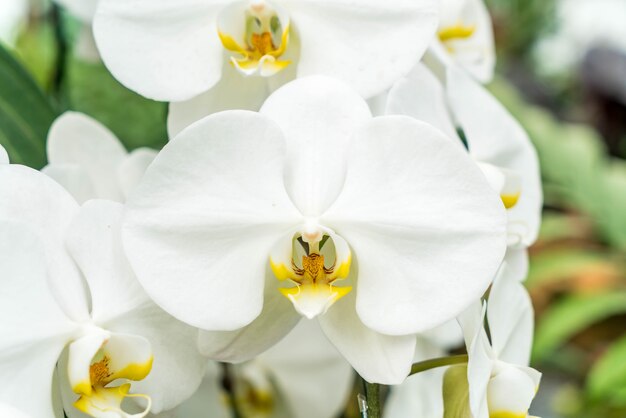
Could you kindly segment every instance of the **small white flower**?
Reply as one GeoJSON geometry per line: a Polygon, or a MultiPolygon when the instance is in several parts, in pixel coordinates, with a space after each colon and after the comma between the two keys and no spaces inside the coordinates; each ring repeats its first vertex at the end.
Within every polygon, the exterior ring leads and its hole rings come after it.
{"type": "Polygon", "coordinates": [[[194,392],[201,379],[204,361],[195,348],[197,331],[173,319],[151,302],[136,280],[121,251],[118,228],[123,206],[115,202],[90,201],[82,207],[59,185],[43,174],[23,166],[2,164],[0,168],[0,274],[4,282],[0,296],[0,315],[4,318],[0,325],[0,368],[3,376],[11,376],[11,384],[0,386],[0,401],[9,402],[36,418],[54,418],[52,401],[53,385],[64,395],[64,407],[69,410],[75,408],[96,418],[105,418],[116,412],[121,417],[144,417],[150,408],[155,412],[173,407],[194,392]],[[144,396],[128,393],[132,383],[116,384],[112,381],[121,378],[133,381],[132,387],[140,393],[147,393],[151,398],[144,412],[129,416],[120,406],[124,398],[144,396]],[[52,380],[57,362],[65,365],[58,370],[58,379],[52,380]]]}
{"type": "Polygon", "coordinates": [[[74,112],[66,112],[53,123],[48,135],[47,144],[48,164],[42,171],[67,189],[79,203],[96,198],[124,202],[141,177],[158,152],[148,148],[139,148],[129,154],[112,132],[95,120],[83,114],[74,112]]]}
{"type": "Polygon", "coordinates": [[[506,262],[495,280],[490,293],[486,311],[490,337],[488,338],[484,327],[485,311],[480,303],[476,303],[460,316],[459,320],[464,332],[469,358],[467,374],[469,385],[469,401],[472,414],[475,418],[501,418],[514,417],[527,418],[528,410],[539,386],[541,374],[528,366],[530,358],[534,324],[532,304],[526,291],[520,283],[507,277],[504,271],[507,267],[506,262]]]}
{"type": "Polygon", "coordinates": [[[429,51],[435,59],[445,66],[457,65],[463,68],[479,81],[485,83],[490,81],[493,77],[496,60],[494,37],[491,19],[483,0],[441,0],[440,5],[440,21],[436,39],[429,51]]]}
{"type": "Polygon", "coordinates": [[[537,154],[525,131],[500,103],[480,85],[458,69],[451,67],[446,69],[444,86],[423,64],[419,64],[408,76],[396,83],[387,96],[385,113],[406,115],[434,124],[461,148],[463,143],[457,132],[457,126],[462,129],[469,149],[469,154],[477,163],[494,189],[498,192],[507,210],[508,224],[508,246],[506,259],[509,264],[510,272],[520,280],[525,279],[528,269],[527,248],[535,242],[539,231],[543,201],[539,166],[537,154]]]}
{"type": "Polygon", "coordinates": [[[373,118],[364,100],[343,83],[324,77],[312,77],[291,82],[272,95],[259,112],[226,111],[201,120],[172,140],[156,158],[129,201],[123,231],[125,249],[140,281],[156,302],[179,319],[207,330],[222,330],[204,350],[223,360],[245,360],[270,347],[296,324],[300,315],[318,318],[326,335],[365,379],[388,383],[402,382],[410,368],[416,340],[410,335],[434,327],[458,315],[468,304],[482,295],[500,265],[505,247],[505,213],[500,201],[469,156],[429,125],[401,116],[373,118]]]}
{"type": "Polygon", "coordinates": [[[435,33],[437,22],[437,5],[435,0],[391,0],[384,2],[373,0],[177,0],[101,0],[94,23],[96,40],[104,61],[115,77],[132,90],[152,99],[177,102],[188,100],[208,91],[206,96],[198,98],[186,108],[194,107],[195,120],[184,110],[173,110],[188,123],[177,122],[176,132],[200,117],[224,109],[244,109],[257,110],[271,90],[297,77],[320,74],[338,78],[350,84],[366,97],[381,93],[397,79],[409,71],[421,57],[435,33]]]}

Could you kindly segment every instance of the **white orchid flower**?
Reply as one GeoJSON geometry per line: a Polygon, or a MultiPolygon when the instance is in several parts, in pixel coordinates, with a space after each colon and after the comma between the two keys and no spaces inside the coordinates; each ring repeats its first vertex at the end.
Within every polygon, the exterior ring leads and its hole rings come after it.
{"type": "Polygon", "coordinates": [[[496,61],[495,44],[491,18],[483,0],[440,0],[440,21],[436,41],[432,44],[428,54],[444,66],[460,66],[480,82],[486,83],[492,80],[496,61]]]}
{"type": "MultiPolygon", "coordinates": [[[[490,293],[486,311],[490,338],[488,338],[483,324],[485,311],[478,302],[458,317],[464,332],[469,358],[467,373],[469,384],[469,402],[473,418],[483,418],[528,417],[528,410],[538,388],[541,377],[541,373],[529,367],[534,321],[532,304],[527,292],[520,283],[507,277],[505,272],[501,272],[495,280],[490,293]]],[[[505,263],[502,270],[508,268],[505,263]]]]}
{"type": "Polygon", "coordinates": [[[0,274],[4,288],[0,296],[0,315],[4,318],[0,325],[3,338],[0,344],[0,374],[11,381],[0,389],[0,401],[8,402],[34,417],[45,418],[59,416],[53,407],[53,392],[71,392],[71,403],[63,405],[70,417],[76,416],[76,409],[96,418],[145,416],[150,408],[155,412],[173,407],[192,394],[200,382],[205,360],[196,352],[197,331],[173,319],[151,302],[135,279],[121,251],[119,240],[119,223],[122,210],[121,204],[105,201],[90,201],[81,208],[63,188],[45,175],[24,166],[0,164],[0,274]],[[121,410],[120,404],[126,397],[152,398],[137,414],[129,414],[121,410]],[[53,383],[53,373],[59,360],[64,363],[53,383]],[[124,379],[132,382],[116,385],[113,380],[124,379]],[[129,393],[131,385],[137,394],[129,393]]]}
{"type": "Polygon", "coordinates": [[[481,86],[461,71],[451,67],[447,69],[445,86],[421,63],[409,75],[395,84],[388,94],[385,113],[407,115],[430,123],[437,127],[461,147],[462,142],[457,133],[456,125],[462,129],[468,144],[469,154],[478,164],[492,186],[500,195],[507,210],[508,224],[508,246],[506,259],[510,266],[509,273],[521,280],[526,277],[528,268],[527,248],[537,240],[541,220],[542,198],[541,180],[537,154],[526,132],[499,102],[481,86]]]}
{"type": "MultiPolygon", "coordinates": [[[[438,9],[436,0],[391,0],[383,3],[375,0],[181,0],[174,3],[169,0],[102,0],[94,22],[96,40],[104,61],[115,77],[132,90],[152,99],[177,102],[186,101],[208,91],[208,96],[196,99],[200,116],[227,109],[244,109],[257,110],[272,89],[295,77],[320,74],[338,78],[350,84],[366,97],[379,94],[412,68],[424,53],[436,30],[438,9]]],[[[178,112],[180,117],[186,117],[189,107],[178,112]]]]}
{"type": "Polygon", "coordinates": [[[147,148],[139,148],[129,154],[113,133],[100,123],[86,115],[74,112],[66,112],[53,123],[48,135],[47,144],[48,164],[42,171],[65,187],[79,203],[98,198],[124,202],[156,155],[157,151],[147,148]]]}
{"type": "Polygon", "coordinates": [[[295,326],[300,314],[309,318],[318,317],[326,336],[366,380],[398,384],[409,372],[415,344],[414,333],[432,328],[452,318],[485,291],[503,258],[506,220],[502,204],[471,159],[430,126],[407,117],[372,118],[366,102],[345,84],[325,77],[312,77],[291,82],[272,95],[259,112],[229,111],[213,115],[189,127],[167,145],[151,165],[129,201],[123,231],[125,249],[140,281],[156,302],[179,319],[207,330],[221,330],[203,343],[203,351],[221,360],[243,361],[268,348],[295,326]]]}

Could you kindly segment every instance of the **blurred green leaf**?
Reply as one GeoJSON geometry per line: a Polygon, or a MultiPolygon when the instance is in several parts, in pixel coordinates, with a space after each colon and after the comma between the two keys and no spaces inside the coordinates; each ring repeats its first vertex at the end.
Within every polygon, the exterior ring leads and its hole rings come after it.
{"type": "Polygon", "coordinates": [[[545,313],[537,329],[533,351],[533,359],[541,361],[553,353],[556,349],[578,333],[598,322],[618,314],[626,313],[626,291],[587,295],[580,295],[570,296],[555,304],[545,313]]]}
{"type": "Polygon", "coordinates": [[[587,384],[587,388],[592,399],[597,400],[608,400],[621,405],[626,406],[626,336],[612,345],[605,353],[599,361],[595,364],[588,377],[587,384]]]}
{"type": "Polygon", "coordinates": [[[567,248],[545,251],[533,256],[526,285],[530,290],[534,287],[566,279],[585,270],[588,271],[599,265],[606,265],[609,261],[606,255],[601,253],[583,249],[567,248]]]}
{"type": "Polygon", "coordinates": [[[70,109],[90,115],[98,120],[114,132],[129,150],[146,146],[159,150],[167,141],[166,122],[167,104],[148,100],[122,86],[108,71],[102,63],[92,63],[73,58],[68,61],[66,87],[68,93],[70,109]]]}
{"type": "Polygon", "coordinates": [[[450,366],[444,375],[443,388],[444,414],[444,418],[472,418],[469,403],[469,386],[467,376],[467,365],[450,366]]]}
{"type": "Polygon", "coordinates": [[[0,46],[0,142],[6,149],[13,163],[24,164],[38,169],[43,167],[46,162],[46,152],[45,143],[48,130],[57,115],[52,106],[28,72],[23,68],[7,50],[0,46]]]}
{"type": "Polygon", "coordinates": [[[33,76],[36,81],[44,90],[48,90],[51,86],[54,75],[57,56],[57,47],[54,34],[54,26],[47,20],[38,20],[27,27],[27,30],[22,33],[18,39],[15,49],[19,59],[25,67],[33,76]]]}

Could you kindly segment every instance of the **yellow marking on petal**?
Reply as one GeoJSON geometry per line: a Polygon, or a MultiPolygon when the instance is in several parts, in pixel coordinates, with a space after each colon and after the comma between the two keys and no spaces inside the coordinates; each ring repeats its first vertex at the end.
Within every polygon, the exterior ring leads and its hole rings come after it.
{"type": "Polygon", "coordinates": [[[438,33],[439,39],[444,43],[451,40],[460,39],[466,39],[470,37],[474,34],[476,29],[475,26],[463,26],[461,23],[456,25],[452,26],[441,29],[438,33]]]}
{"type": "Polygon", "coordinates": [[[114,379],[124,378],[129,380],[138,381],[145,379],[149,374],[153,366],[154,357],[152,355],[149,360],[142,364],[138,363],[132,363],[115,373],[110,376],[114,379]]]}
{"type": "Polygon", "coordinates": [[[499,411],[494,413],[490,413],[489,417],[492,418],[526,418],[528,414],[524,413],[517,413],[506,411],[499,411]]]}
{"type": "Polygon", "coordinates": [[[270,266],[274,274],[278,280],[294,279],[295,274],[291,268],[287,267],[284,263],[276,262],[270,257],[270,266]]]}
{"type": "Polygon", "coordinates": [[[501,195],[501,199],[506,209],[508,209],[512,208],[518,203],[521,193],[519,192],[515,194],[503,194],[501,195]]]}
{"type": "Polygon", "coordinates": [[[227,50],[239,53],[245,56],[248,56],[248,51],[244,48],[239,45],[231,36],[218,31],[219,37],[223,45],[227,50]]]}
{"type": "Polygon", "coordinates": [[[332,279],[337,279],[346,278],[349,274],[351,266],[351,262],[352,258],[350,253],[347,258],[344,262],[340,264],[338,268],[335,268],[334,272],[332,275],[332,279]]]}

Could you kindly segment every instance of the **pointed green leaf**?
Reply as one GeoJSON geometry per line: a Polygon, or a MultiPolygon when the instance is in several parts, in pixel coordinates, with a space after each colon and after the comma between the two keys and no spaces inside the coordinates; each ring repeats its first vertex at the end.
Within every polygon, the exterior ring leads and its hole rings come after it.
{"type": "Polygon", "coordinates": [[[30,75],[15,59],[7,50],[0,46],[0,143],[6,148],[12,163],[24,164],[38,169],[44,166],[46,162],[46,154],[45,143],[48,129],[58,114],[30,75]]]}

